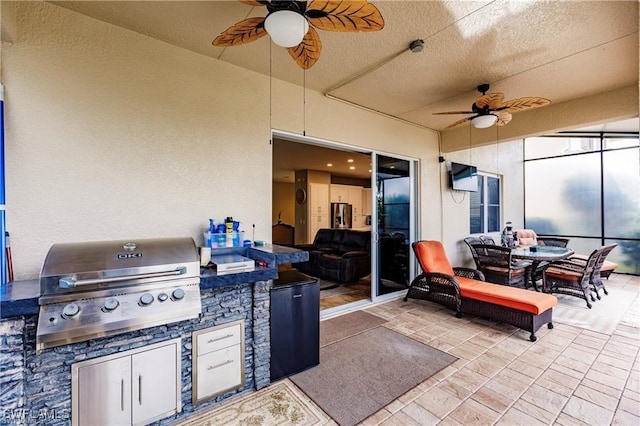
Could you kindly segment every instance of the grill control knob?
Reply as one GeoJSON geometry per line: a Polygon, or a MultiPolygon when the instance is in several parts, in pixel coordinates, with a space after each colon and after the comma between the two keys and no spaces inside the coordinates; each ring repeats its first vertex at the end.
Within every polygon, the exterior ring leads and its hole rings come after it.
{"type": "Polygon", "coordinates": [[[153,295],[150,293],[144,293],[140,298],[139,300],[140,304],[144,306],[152,303],[154,299],[153,295]]]}
{"type": "Polygon", "coordinates": [[[184,290],[180,288],[176,289],[172,292],[172,298],[175,300],[180,300],[184,298],[185,294],[184,290]]]}
{"type": "Polygon", "coordinates": [[[104,310],[107,311],[111,311],[115,309],[119,306],[119,303],[117,299],[113,298],[110,298],[106,300],[104,304],[104,310]]]}
{"type": "Polygon", "coordinates": [[[163,292],[158,295],[158,300],[161,302],[163,302],[167,300],[168,299],[168,295],[165,293],[163,292]]]}
{"type": "Polygon", "coordinates": [[[78,314],[80,310],[80,308],[78,304],[74,303],[68,303],[63,309],[63,315],[66,317],[72,317],[78,314]]]}

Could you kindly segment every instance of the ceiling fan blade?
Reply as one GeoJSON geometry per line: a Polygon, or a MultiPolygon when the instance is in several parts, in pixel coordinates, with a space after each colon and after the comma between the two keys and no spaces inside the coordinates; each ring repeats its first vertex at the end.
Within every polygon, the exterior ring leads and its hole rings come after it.
{"type": "Polygon", "coordinates": [[[538,97],[525,97],[521,98],[510,100],[504,103],[503,107],[499,110],[506,112],[518,111],[526,109],[536,108],[545,106],[550,104],[552,102],[547,99],[538,97]]]}
{"type": "Polygon", "coordinates": [[[440,112],[432,113],[432,115],[441,115],[458,114],[475,114],[475,112],[471,111],[450,111],[448,112],[440,112]]]}
{"type": "Polygon", "coordinates": [[[316,63],[320,56],[322,48],[322,44],[318,34],[313,27],[310,26],[307,33],[300,44],[294,47],[287,48],[287,50],[291,56],[302,69],[309,69],[316,63]]]}
{"type": "Polygon", "coordinates": [[[491,93],[480,96],[476,101],[475,104],[478,108],[482,109],[486,109],[493,110],[503,106],[504,94],[502,93],[491,93]]]}
{"type": "Polygon", "coordinates": [[[261,6],[265,6],[270,2],[267,0],[238,0],[241,2],[248,5],[253,6],[259,7],[261,6]]]}
{"type": "Polygon", "coordinates": [[[267,33],[264,27],[265,17],[256,17],[254,18],[250,18],[237,23],[226,30],[213,40],[212,44],[215,46],[227,47],[245,44],[256,40],[261,37],[265,36],[267,33]]]}
{"type": "Polygon", "coordinates": [[[501,111],[494,113],[498,118],[497,122],[496,123],[497,126],[504,126],[509,123],[512,119],[512,115],[509,113],[504,111],[501,111]]]}
{"type": "Polygon", "coordinates": [[[454,127],[464,123],[467,121],[471,121],[470,120],[475,117],[469,117],[462,119],[455,122],[451,124],[444,128],[446,129],[454,127]]]}
{"type": "Polygon", "coordinates": [[[313,0],[308,5],[305,14],[310,24],[319,29],[330,31],[343,32],[368,32],[381,30],[384,26],[384,20],[378,9],[373,5],[365,1],[331,0],[313,0]]]}

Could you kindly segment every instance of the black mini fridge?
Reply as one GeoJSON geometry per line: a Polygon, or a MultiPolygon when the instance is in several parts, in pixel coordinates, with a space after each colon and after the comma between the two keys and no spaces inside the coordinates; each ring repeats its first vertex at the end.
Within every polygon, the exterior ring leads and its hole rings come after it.
{"type": "Polygon", "coordinates": [[[318,280],[294,270],[279,271],[279,278],[275,281],[270,295],[271,335],[271,359],[270,364],[271,372],[270,377],[272,382],[300,372],[319,364],[319,301],[320,297],[318,280]]]}

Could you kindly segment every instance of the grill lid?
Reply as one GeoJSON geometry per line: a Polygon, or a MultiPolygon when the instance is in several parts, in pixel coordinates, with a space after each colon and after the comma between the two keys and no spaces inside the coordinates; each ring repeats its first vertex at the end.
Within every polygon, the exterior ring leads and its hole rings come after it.
{"type": "Polygon", "coordinates": [[[199,258],[194,239],[188,238],[169,238],[68,243],[53,244],[45,259],[40,276],[41,296],[45,296],[80,291],[86,291],[101,288],[141,282],[199,276],[199,258]]]}

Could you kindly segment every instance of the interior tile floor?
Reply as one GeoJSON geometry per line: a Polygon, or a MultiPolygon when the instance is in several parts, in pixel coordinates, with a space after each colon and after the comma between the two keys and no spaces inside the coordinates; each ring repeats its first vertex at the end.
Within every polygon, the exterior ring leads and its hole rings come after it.
{"type": "Polygon", "coordinates": [[[554,311],[554,329],[549,330],[544,326],[537,332],[538,342],[529,342],[529,333],[510,326],[470,316],[457,319],[451,311],[431,302],[399,299],[367,308],[368,312],[388,319],[385,326],[458,357],[457,361],[392,402],[364,421],[363,425],[527,425],[547,424],[572,425],[640,425],[640,277],[614,274],[605,283],[610,293],[588,309],[584,301],[573,297],[558,295],[559,305],[554,311]]]}

